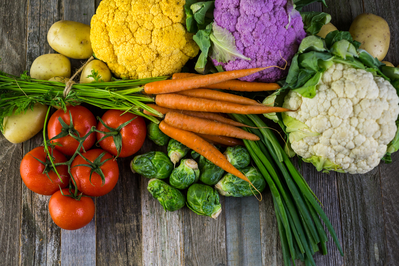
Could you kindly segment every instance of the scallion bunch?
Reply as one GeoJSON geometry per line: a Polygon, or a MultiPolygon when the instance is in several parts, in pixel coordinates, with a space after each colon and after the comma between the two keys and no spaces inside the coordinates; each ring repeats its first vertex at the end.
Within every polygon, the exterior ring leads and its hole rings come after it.
{"type": "Polygon", "coordinates": [[[14,113],[17,114],[25,111],[33,107],[35,103],[51,106],[56,106],[65,109],[67,104],[74,105],[85,103],[104,109],[115,109],[133,113],[144,117],[158,124],[159,120],[154,117],[143,114],[142,110],[146,110],[162,117],[162,114],[145,104],[154,101],[150,96],[142,94],[143,89],[142,85],[152,82],[166,79],[168,77],[162,77],[133,80],[117,80],[110,82],[96,82],[81,84],[73,84],[69,93],[64,98],[63,94],[66,84],[59,82],[33,79],[25,73],[18,76],[14,76],[0,71],[0,130],[2,130],[3,122],[4,118],[14,113]]]}
{"type": "Polygon", "coordinates": [[[320,250],[323,255],[327,254],[327,248],[326,246],[327,236],[322,225],[320,218],[323,220],[340,252],[343,255],[342,249],[335,232],[328,218],[322,209],[316,197],[304,179],[294,166],[278,141],[276,137],[262,120],[257,115],[238,115],[234,114],[233,117],[238,121],[254,128],[246,128],[244,129],[259,136],[260,141],[253,141],[243,140],[252,158],[268,184],[272,194],[282,247],[284,263],[286,266],[290,265],[290,258],[295,266],[295,259],[301,259],[307,265],[315,265],[313,257],[314,253],[320,250]]]}

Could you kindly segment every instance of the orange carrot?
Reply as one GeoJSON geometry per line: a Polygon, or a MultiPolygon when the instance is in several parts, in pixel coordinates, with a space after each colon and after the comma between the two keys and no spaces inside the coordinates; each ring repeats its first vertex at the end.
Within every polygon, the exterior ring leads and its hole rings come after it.
{"type": "Polygon", "coordinates": [[[209,89],[204,89],[198,88],[200,89],[194,89],[178,92],[178,94],[187,96],[192,97],[202,98],[206,99],[222,101],[241,104],[246,105],[260,105],[262,104],[252,99],[237,95],[223,92],[209,89]]]}
{"type": "Polygon", "coordinates": [[[247,114],[259,114],[275,112],[283,112],[290,111],[289,109],[278,107],[273,107],[262,105],[242,105],[233,103],[223,102],[213,100],[203,99],[176,94],[161,94],[157,95],[155,100],[157,105],[163,107],[181,110],[196,111],[209,112],[224,113],[247,114]]]}
{"type": "MultiPolygon", "coordinates": [[[[204,118],[210,120],[219,122],[233,126],[240,127],[258,128],[256,127],[252,127],[244,124],[225,117],[217,113],[203,112],[190,111],[173,109],[162,107],[159,106],[155,104],[146,104],[150,107],[158,111],[163,114],[165,114],[168,112],[177,112],[191,116],[195,117],[204,118]]],[[[156,115],[146,110],[143,110],[143,113],[148,115],[155,116],[157,116],[156,115]]]]}
{"type": "Polygon", "coordinates": [[[259,141],[259,137],[256,135],[239,128],[218,122],[211,121],[201,118],[194,117],[179,113],[175,112],[168,112],[165,116],[164,121],[168,124],[174,127],[193,132],[202,134],[213,135],[218,135],[230,137],[255,141],[259,141]]]}
{"type": "Polygon", "coordinates": [[[210,142],[217,144],[220,144],[224,146],[238,146],[236,145],[244,146],[243,140],[242,142],[241,140],[234,138],[232,138],[224,136],[211,135],[196,133],[199,136],[210,142]]]}
{"type": "Polygon", "coordinates": [[[181,79],[157,81],[145,84],[144,87],[144,92],[147,94],[158,94],[169,93],[191,89],[198,88],[225,81],[244,77],[272,67],[281,68],[277,66],[270,66],[268,67],[256,68],[228,71],[205,75],[200,75],[181,79]]]}
{"type": "Polygon", "coordinates": [[[231,164],[225,157],[221,152],[208,142],[194,133],[179,129],[169,125],[165,121],[161,121],[159,125],[159,129],[165,134],[174,139],[180,142],[189,148],[195,151],[227,172],[232,174],[252,184],[249,179],[231,164]]]}
{"type": "MultiPolygon", "coordinates": [[[[219,89],[237,91],[255,92],[262,91],[271,91],[279,89],[281,87],[276,83],[270,83],[254,82],[250,82],[238,80],[234,79],[235,80],[230,80],[205,86],[206,88],[213,89],[219,89]]],[[[177,73],[173,74],[172,79],[180,79],[190,77],[197,76],[200,74],[186,73],[177,73]]]]}

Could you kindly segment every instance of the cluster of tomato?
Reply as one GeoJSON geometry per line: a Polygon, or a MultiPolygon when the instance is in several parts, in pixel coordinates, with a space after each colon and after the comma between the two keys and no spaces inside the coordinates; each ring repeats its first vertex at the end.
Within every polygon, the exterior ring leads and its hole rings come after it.
{"type": "Polygon", "coordinates": [[[20,173],[23,181],[28,188],[34,192],[44,195],[51,195],[49,203],[49,212],[55,224],[64,229],[73,230],[80,228],[88,224],[94,216],[95,208],[92,197],[102,196],[110,192],[115,186],[119,177],[119,170],[116,157],[129,157],[138,151],[144,143],[146,135],[146,126],[143,118],[130,113],[124,113],[118,110],[108,110],[98,122],[90,110],[82,106],[70,106],[65,113],[61,108],[52,114],[48,122],[47,132],[50,142],[48,150],[52,160],[51,162],[45,148],[41,146],[32,150],[25,155],[20,165],[20,173]]]}

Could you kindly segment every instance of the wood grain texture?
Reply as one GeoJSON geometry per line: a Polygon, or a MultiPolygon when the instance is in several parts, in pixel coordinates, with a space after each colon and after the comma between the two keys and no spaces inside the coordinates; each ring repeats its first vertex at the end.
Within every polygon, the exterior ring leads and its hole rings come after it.
{"type": "Polygon", "coordinates": [[[259,204],[260,233],[261,244],[262,260],[262,265],[275,266],[283,265],[282,251],[281,246],[280,237],[278,232],[278,228],[273,202],[272,195],[269,189],[266,189],[263,193],[263,200],[259,204]]]}
{"type": "Polygon", "coordinates": [[[0,47],[3,49],[0,49],[0,70],[10,74],[19,75],[26,67],[26,39],[27,29],[26,31],[27,16],[26,11],[28,7],[26,1],[22,0],[16,0],[14,1],[0,1],[0,47]]]}
{"type": "Polygon", "coordinates": [[[204,265],[215,266],[221,266],[232,265],[227,261],[226,250],[226,226],[226,208],[225,199],[221,196],[220,201],[222,205],[222,212],[216,220],[209,217],[199,216],[192,211],[185,207],[183,211],[184,243],[184,265],[191,266],[200,266],[204,265]]]}
{"type": "MultiPolygon", "coordinates": [[[[183,239],[184,235],[183,220],[183,210],[179,210],[174,212],[166,212],[155,198],[154,199],[147,190],[142,189],[142,225],[143,265],[183,265],[183,239]]],[[[147,179],[141,178],[141,187],[146,188],[149,180],[147,179]]]]}
{"type": "MultiPolygon", "coordinates": [[[[183,247],[184,230],[183,221],[183,209],[172,212],[166,212],[157,199],[156,199],[148,192],[147,187],[149,179],[136,174],[131,178],[136,178],[140,180],[141,193],[142,235],[142,264],[146,266],[151,265],[155,266],[158,265],[183,265],[184,248],[183,247]]],[[[166,151],[166,147],[158,147],[151,141],[146,141],[139,154],[155,150],[166,151]]]]}
{"type": "MultiPolygon", "coordinates": [[[[21,222],[21,192],[22,182],[19,173],[19,163],[22,158],[22,144],[13,144],[9,142],[1,135],[0,138],[0,181],[1,185],[0,194],[0,256],[2,265],[19,265],[19,261],[21,222]]],[[[17,0],[13,1],[0,1],[0,59],[0,70],[13,74],[18,74],[25,70],[26,40],[26,2],[22,0],[17,0]]]]}
{"type": "Polygon", "coordinates": [[[117,158],[120,172],[120,174],[118,182],[114,189],[106,195],[97,198],[96,205],[97,209],[96,213],[97,257],[97,265],[142,265],[142,231],[141,198],[141,185],[140,176],[132,173],[129,166],[132,158],[117,158]]]}
{"type": "MultiPolygon", "coordinates": [[[[235,198],[231,197],[225,197],[225,204],[226,228],[227,256],[227,265],[236,266],[243,265],[262,266],[261,237],[259,233],[261,228],[260,223],[259,205],[258,200],[254,197],[235,198]]],[[[267,217],[270,219],[273,217],[267,217]]]]}
{"type": "Polygon", "coordinates": [[[398,203],[399,194],[398,190],[399,186],[399,180],[398,176],[399,170],[399,153],[395,153],[392,157],[393,163],[385,165],[386,164],[380,165],[381,173],[381,182],[383,205],[385,224],[386,248],[386,256],[385,265],[397,265],[399,258],[399,238],[399,210],[398,203]]]}
{"type": "Polygon", "coordinates": [[[345,252],[345,256],[344,260],[346,265],[384,265],[386,248],[385,243],[385,230],[384,217],[381,197],[380,174],[378,168],[366,174],[362,175],[358,175],[338,174],[338,181],[340,200],[342,225],[343,245],[345,252]]]}
{"type": "Polygon", "coordinates": [[[2,136],[0,136],[0,180],[1,184],[0,195],[0,256],[2,260],[0,264],[7,265],[17,265],[19,262],[19,252],[20,240],[18,236],[20,235],[21,198],[21,186],[22,182],[19,176],[19,162],[22,158],[22,145],[20,144],[16,145],[9,142],[2,136]]]}
{"type": "MultiPolygon", "coordinates": [[[[385,251],[385,265],[397,265],[399,258],[399,254],[397,251],[399,248],[399,228],[398,224],[399,218],[399,208],[397,204],[397,200],[399,197],[399,183],[398,179],[399,167],[399,154],[395,153],[392,157],[393,164],[382,164],[379,166],[380,172],[381,193],[382,197],[385,223],[386,250],[385,251]]],[[[385,19],[389,24],[391,35],[391,41],[389,50],[385,60],[392,62],[396,67],[399,63],[399,47],[398,43],[399,35],[399,22],[398,5],[397,1],[392,0],[375,2],[370,0],[364,0],[364,11],[378,15],[385,19]]]]}
{"type": "Polygon", "coordinates": [[[84,265],[91,266],[96,266],[96,254],[95,245],[96,241],[95,226],[95,218],[89,224],[84,227],[77,230],[62,230],[61,235],[61,265],[64,266],[84,265]]]}
{"type": "Polygon", "coordinates": [[[323,12],[331,14],[332,18],[331,23],[335,25],[341,31],[345,30],[346,32],[349,28],[354,18],[358,15],[364,13],[363,6],[363,0],[327,0],[326,2],[328,7],[327,8],[323,6],[323,12]]]}

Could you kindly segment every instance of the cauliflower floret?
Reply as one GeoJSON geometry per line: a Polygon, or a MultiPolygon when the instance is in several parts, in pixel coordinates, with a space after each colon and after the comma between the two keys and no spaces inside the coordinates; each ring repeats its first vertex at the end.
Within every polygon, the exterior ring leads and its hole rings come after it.
{"type": "MultiPolygon", "coordinates": [[[[225,70],[233,70],[275,65],[284,66],[285,62],[282,58],[290,62],[297,51],[300,43],[306,35],[301,17],[299,12],[290,15],[287,6],[287,0],[215,0],[214,20],[217,25],[230,31],[234,36],[237,48],[244,56],[251,58],[251,61],[238,58],[234,60],[224,63],[213,60],[216,65],[222,65],[225,70]],[[289,16],[292,18],[289,22],[289,16]]],[[[249,81],[274,82],[286,76],[289,66],[284,70],[273,68],[267,69],[252,75],[242,78],[242,80],[249,81]]]]}
{"type": "Polygon", "coordinates": [[[102,0],[91,22],[91,31],[90,35],[92,47],[96,57],[107,63],[110,69],[116,76],[129,79],[153,77],[168,75],[179,72],[186,62],[197,55],[199,48],[193,40],[192,35],[185,30],[184,0],[180,1],[156,0],[152,1],[138,0],[127,1],[123,0],[102,0]]]}
{"type": "Polygon", "coordinates": [[[394,137],[397,130],[395,122],[399,113],[399,98],[394,87],[387,81],[380,77],[374,77],[372,73],[359,69],[355,69],[343,64],[335,64],[324,73],[318,86],[316,96],[312,99],[303,97],[294,91],[290,91],[285,100],[283,107],[299,111],[285,113],[308,126],[310,131],[318,134],[317,136],[305,137],[301,139],[290,138],[291,146],[295,152],[305,160],[313,163],[328,160],[335,168],[330,168],[325,170],[338,170],[352,174],[359,173],[365,173],[377,166],[387,150],[387,146],[394,137]]]}

